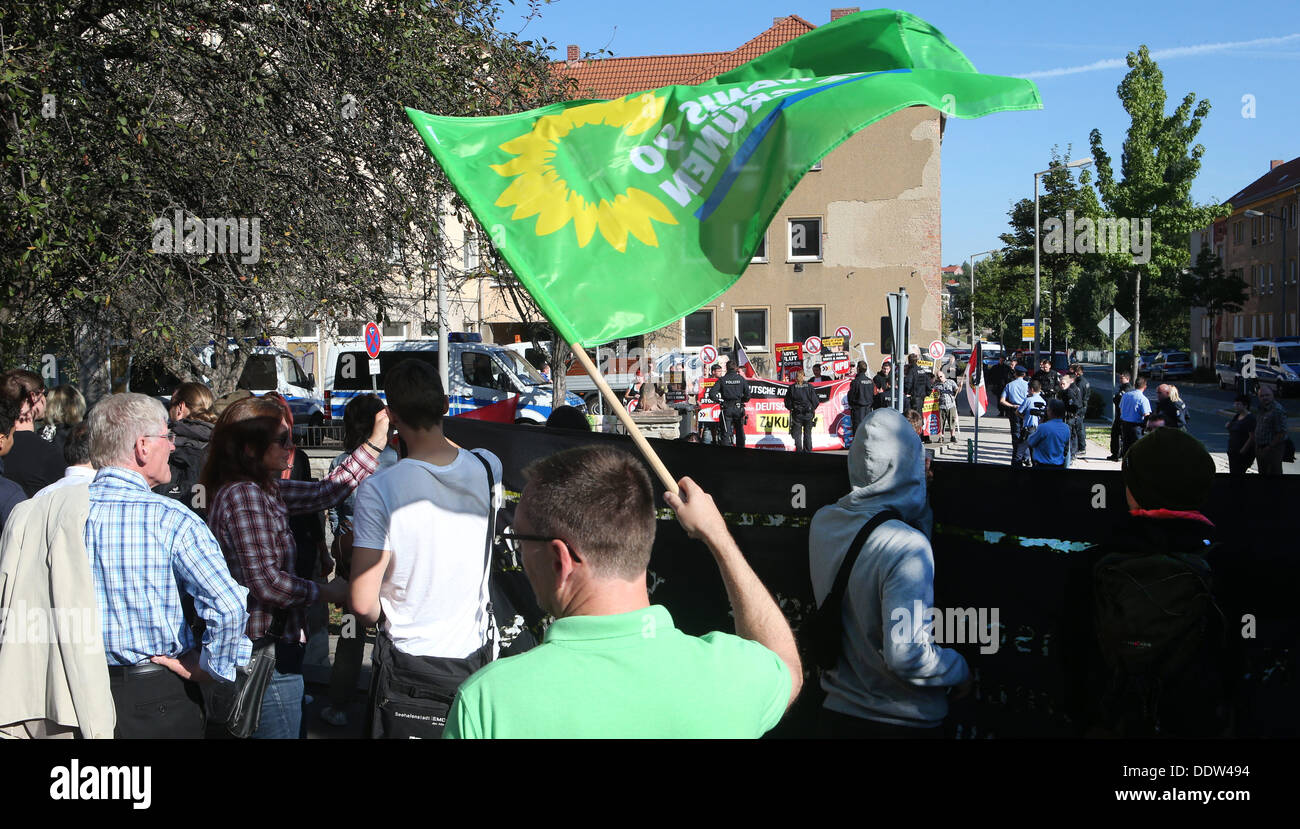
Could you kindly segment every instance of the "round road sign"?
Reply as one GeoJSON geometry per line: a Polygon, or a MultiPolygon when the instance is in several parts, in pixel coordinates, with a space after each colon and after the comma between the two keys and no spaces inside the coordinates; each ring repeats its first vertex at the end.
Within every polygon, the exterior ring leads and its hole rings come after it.
{"type": "Polygon", "coordinates": [[[848,326],[839,326],[835,332],[836,336],[844,337],[846,341],[846,346],[853,336],[853,332],[848,326]]]}
{"type": "Polygon", "coordinates": [[[701,348],[699,355],[704,364],[712,364],[717,358],[717,352],[714,346],[710,345],[707,345],[701,348]]]}
{"type": "Polygon", "coordinates": [[[380,330],[377,324],[372,322],[367,324],[365,331],[365,340],[367,352],[370,359],[377,359],[381,349],[381,335],[380,330]]]}
{"type": "Polygon", "coordinates": [[[944,344],[939,340],[934,340],[929,347],[929,354],[932,359],[937,360],[941,359],[944,355],[946,351],[944,344]]]}
{"type": "Polygon", "coordinates": [[[810,354],[818,354],[822,349],[822,341],[820,337],[815,336],[811,336],[805,340],[804,345],[805,351],[810,354]]]}

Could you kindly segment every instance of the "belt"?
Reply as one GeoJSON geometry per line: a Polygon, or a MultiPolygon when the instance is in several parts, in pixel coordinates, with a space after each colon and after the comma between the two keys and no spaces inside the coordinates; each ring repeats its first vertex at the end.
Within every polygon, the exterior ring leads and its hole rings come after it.
{"type": "Polygon", "coordinates": [[[111,678],[129,678],[142,676],[159,672],[167,672],[169,669],[162,665],[150,662],[145,664],[129,666],[108,666],[108,671],[111,678]]]}

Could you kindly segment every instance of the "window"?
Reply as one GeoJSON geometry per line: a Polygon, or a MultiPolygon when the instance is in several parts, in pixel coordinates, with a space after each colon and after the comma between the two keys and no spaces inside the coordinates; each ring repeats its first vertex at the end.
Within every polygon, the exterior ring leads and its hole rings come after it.
{"type": "Polygon", "coordinates": [[[690,314],[684,320],[684,348],[700,348],[714,343],[714,312],[708,308],[690,314]]]}
{"type": "Polygon", "coordinates": [[[1268,293],[1271,294],[1273,293],[1273,270],[1271,262],[1268,266],[1267,275],[1268,293]]]}
{"type": "Polygon", "coordinates": [[[759,351],[766,351],[768,342],[767,333],[767,309],[748,309],[735,311],[735,324],[736,338],[744,348],[759,351]]]}
{"type": "Polygon", "coordinates": [[[1260,217],[1252,217],[1251,236],[1251,245],[1254,246],[1258,244],[1260,240],[1260,217]]]}
{"type": "Polygon", "coordinates": [[[489,355],[481,352],[463,352],[462,357],[462,365],[463,375],[467,383],[472,386],[509,391],[513,390],[503,371],[495,365],[489,355]]]}
{"type": "Polygon", "coordinates": [[[760,243],[750,261],[754,263],[768,263],[767,238],[766,229],[760,239],[760,243]]]}
{"type": "Polygon", "coordinates": [[[1243,229],[1244,221],[1236,221],[1233,226],[1233,245],[1241,245],[1243,241],[1243,229]]]}
{"type": "Polygon", "coordinates": [[[308,378],[299,366],[296,360],[289,356],[280,356],[281,371],[287,382],[292,385],[308,390],[312,389],[312,384],[308,382],[308,378]]]}
{"type": "Polygon", "coordinates": [[[478,240],[476,235],[472,233],[467,233],[464,240],[463,250],[464,270],[475,270],[479,267],[480,261],[478,240]]]}
{"type": "Polygon", "coordinates": [[[792,342],[802,342],[812,336],[820,336],[822,331],[822,312],[821,308],[801,309],[790,309],[790,336],[792,342]]]}
{"type": "Polygon", "coordinates": [[[406,338],[407,323],[403,322],[397,322],[385,321],[382,326],[382,333],[383,337],[406,338]]]}
{"type": "Polygon", "coordinates": [[[363,329],[363,323],[356,321],[341,321],[338,325],[338,336],[341,338],[361,338],[363,329]]]}
{"type": "Polygon", "coordinates": [[[1295,259],[1289,261],[1289,280],[1291,284],[1296,284],[1297,280],[1297,263],[1295,259]]]}
{"type": "Polygon", "coordinates": [[[260,392],[278,389],[278,383],[274,356],[262,354],[249,356],[239,380],[237,384],[238,388],[260,392]]]}
{"type": "Polygon", "coordinates": [[[438,325],[437,321],[432,321],[426,320],[421,322],[421,337],[437,337],[438,333],[438,325]]]}
{"type": "Polygon", "coordinates": [[[821,218],[794,218],[789,220],[789,250],[788,261],[820,261],[822,257],[821,242],[821,218]]]}
{"type": "Polygon", "coordinates": [[[1297,228],[1297,204],[1293,203],[1290,208],[1290,228],[1297,228]]]}

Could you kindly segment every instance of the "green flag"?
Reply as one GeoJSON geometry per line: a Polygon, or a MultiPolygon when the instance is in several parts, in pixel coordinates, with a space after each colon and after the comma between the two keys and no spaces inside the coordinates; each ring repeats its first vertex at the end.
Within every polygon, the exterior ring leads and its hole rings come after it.
{"type": "Polygon", "coordinates": [[[878,10],[843,16],[700,86],[669,86],[605,102],[573,101],[509,116],[469,118],[443,117],[406,110],[428,146],[495,245],[560,334],[573,343],[589,346],[650,332],[677,321],[721,294],[744,272],[776,212],[809,167],[857,131],[909,105],[929,105],[952,117],[973,118],[1000,111],[1042,107],[1032,81],[980,74],[936,28],[905,12],[878,10]]]}

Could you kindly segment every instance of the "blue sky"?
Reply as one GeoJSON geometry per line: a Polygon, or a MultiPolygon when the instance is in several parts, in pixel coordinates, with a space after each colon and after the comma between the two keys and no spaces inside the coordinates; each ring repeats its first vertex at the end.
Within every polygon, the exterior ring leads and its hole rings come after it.
{"type": "MultiPolygon", "coordinates": [[[[1124,56],[1145,43],[1154,53],[1165,78],[1169,113],[1188,91],[1209,100],[1213,107],[1197,139],[1207,148],[1192,197],[1199,202],[1222,201],[1267,171],[1269,159],[1289,160],[1300,154],[1300,108],[1294,80],[1300,76],[1300,5],[1287,0],[1268,4],[1225,4],[1208,0],[1093,2],[1076,7],[1028,2],[915,2],[898,6],[934,24],[985,73],[1034,77],[1043,98],[1043,111],[997,114],[970,121],[950,119],[945,132],[942,160],[943,263],[956,265],[973,253],[1001,246],[997,236],[1007,228],[1007,211],[1016,199],[1032,196],[1033,173],[1047,168],[1052,147],[1073,145],[1072,158],[1087,157],[1089,130],[1100,128],[1108,154],[1118,163],[1128,119],[1114,91],[1125,73],[1124,56]],[[1243,115],[1246,95],[1254,96],[1254,118],[1243,115]]],[[[829,21],[830,8],[851,4],[800,0],[658,0],[652,4],[616,0],[554,0],[523,30],[526,37],[550,39],[561,58],[567,44],[578,44],[584,52],[605,48],[619,56],[731,50],[770,26],[774,17],[796,14],[818,26],[829,21]]],[[[522,26],[520,11],[507,5],[501,28],[522,26]]]]}

